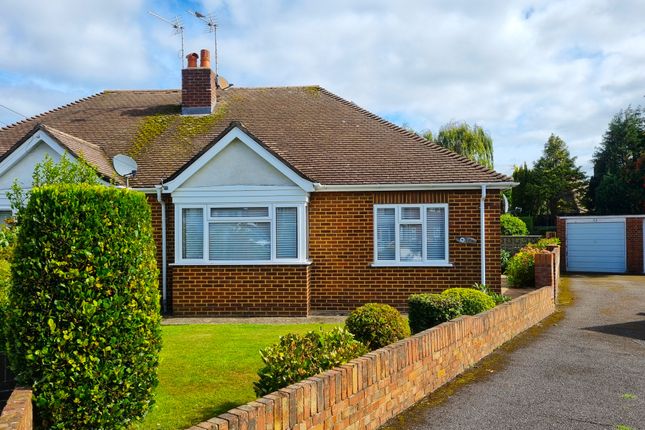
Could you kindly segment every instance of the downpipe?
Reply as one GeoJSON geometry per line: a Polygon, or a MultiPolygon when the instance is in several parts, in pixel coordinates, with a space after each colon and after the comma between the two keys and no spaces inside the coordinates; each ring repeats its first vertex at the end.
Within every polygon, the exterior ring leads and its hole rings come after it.
{"type": "Polygon", "coordinates": [[[481,236],[480,240],[481,264],[481,279],[480,283],[485,286],[486,282],[486,257],[485,253],[486,249],[486,242],[485,238],[486,234],[485,225],[485,202],[487,194],[487,190],[486,185],[482,185],[481,188],[480,213],[480,230],[481,236]]]}
{"type": "Polygon", "coordinates": [[[167,271],[166,238],[166,206],[162,196],[163,185],[157,185],[155,186],[157,197],[157,201],[159,202],[161,209],[161,221],[162,253],[162,313],[166,315],[168,310],[167,301],[167,271]]]}

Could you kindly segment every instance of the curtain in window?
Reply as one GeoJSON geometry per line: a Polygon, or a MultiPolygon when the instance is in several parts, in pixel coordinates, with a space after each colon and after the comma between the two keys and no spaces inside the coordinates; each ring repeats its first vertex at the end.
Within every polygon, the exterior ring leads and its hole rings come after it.
{"type": "Polygon", "coordinates": [[[445,208],[427,208],[427,256],[428,260],[443,260],[446,258],[445,253],[445,241],[446,237],[445,226],[445,208]]]}
{"type": "Polygon", "coordinates": [[[203,259],[203,242],[204,238],[203,221],[203,208],[188,208],[186,209],[182,209],[182,258],[187,259],[203,259]]]}
{"type": "Polygon", "coordinates": [[[209,224],[209,259],[217,261],[241,261],[245,260],[256,261],[266,261],[271,259],[271,222],[219,222],[209,224]]]}
{"type": "Polygon", "coordinates": [[[297,258],[298,254],[297,233],[298,229],[297,218],[297,207],[279,207],[275,209],[276,213],[276,258],[297,258]]]}
{"type": "Polygon", "coordinates": [[[395,208],[377,208],[377,260],[395,260],[395,248],[396,244],[395,239],[395,208]]]}

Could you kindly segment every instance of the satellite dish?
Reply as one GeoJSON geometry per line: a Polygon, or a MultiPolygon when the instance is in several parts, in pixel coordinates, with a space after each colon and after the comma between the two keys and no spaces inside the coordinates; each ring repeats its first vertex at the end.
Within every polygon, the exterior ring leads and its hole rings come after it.
{"type": "Polygon", "coordinates": [[[132,158],[126,155],[118,154],[112,158],[113,167],[117,174],[121,176],[126,178],[126,184],[128,183],[128,179],[135,176],[137,172],[137,165],[136,161],[132,158]]]}

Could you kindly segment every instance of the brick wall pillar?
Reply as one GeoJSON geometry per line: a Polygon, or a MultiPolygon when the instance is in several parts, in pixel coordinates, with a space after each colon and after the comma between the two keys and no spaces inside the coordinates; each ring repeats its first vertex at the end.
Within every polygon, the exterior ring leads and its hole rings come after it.
{"type": "Polygon", "coordinates": [[[555,285],[554,260],[555,254],[550,252],[542,252],[544,253],[535,254],[535,287],[538,288],[555,285]]]}
{"type": "Polygon", "coordinates": [[[557,236],[560,240],[560,250],[559,254],[560,260],[560,269],[565,272],[567,271],[566,262],[566,220],[562,218],[558,217],[557,220],[557,236]]]}
{"type": "Polygon", "coordinates": [[[627,271],[630,273],[640,274],[644,272],[643,261],[643,218],[626,218],[626,235],[627,257],[627,271]]]}

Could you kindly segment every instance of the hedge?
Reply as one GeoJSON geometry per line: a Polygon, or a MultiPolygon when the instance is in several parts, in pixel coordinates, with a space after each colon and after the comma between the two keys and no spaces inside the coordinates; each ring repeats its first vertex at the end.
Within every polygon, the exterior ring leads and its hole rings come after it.
{"type": "Polygon", "coordinates": [[[398,310],[387,304],[372,303],[368,303],[356,309],[349,314],[345,322],[346,329],[353,334],[355,338],[371,350],[378,349],[402,339],[410,335],[410,330],[406,319],[402,316],[398,310]]]}
{"type": "Polygon", "coordinates": [[[528,235],[529,231],[524,221],[521,219],[508,213],[500,215],[501,235],[528,235]]]}
{"type": "Polygon", "coordinates": [[[410,328],[413,333],[417,333],[457,317],[462,314],[461,302],[458,298],[446,295],[438,294],[425,294],[412,294],[408,299],[409,312],[408,316],[410,328]]]}
{"type": "Polygon", "coordinates": [[[442,292],[442,295],[453,297],[461,302],[461,310],[463,315],[475,315],[495,307],[495,301],[487,294],[474,288],[451,288],[442,292]]]}
{"type": "Polygon", "coordinates": [[[143,194],[129,190],[93,185],[54,185],[33,189],[27,205],[21,213],[21,221],[12,269],[14,284],[10,291],[7,324],[12,336],[7,345],[10,362],[19,383],[32,386],[39,426],[57,429],[98,428],[126,428],[135,420],[142,418],[153,403],[153,389],[157,382],[158,353],[161,347],[158,278],[149,207],[143,194]]]}

